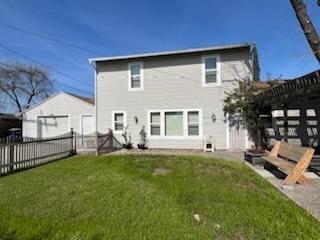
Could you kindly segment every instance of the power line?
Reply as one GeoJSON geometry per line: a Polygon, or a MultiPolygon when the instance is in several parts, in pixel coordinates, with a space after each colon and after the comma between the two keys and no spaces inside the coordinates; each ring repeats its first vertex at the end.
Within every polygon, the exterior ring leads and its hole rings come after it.
{"type": "MultiPolygon", "coordinates": [[[[77,91],[82,92],[86,94],[90,94],[91,95],[92,93],[88,91],[73,87],[63,83],[59,82],[55,80],[53,80],[55,84],[57,84],[70,89],[77,91]]],[[[11,67],[8,65],[0,62],[0,65],[6,66],[7,67],[11,67]]]]}
{"type": "MultiPolygon", "coordinates": [[[[91,95],[92,93],[88,91],[73,87],[63,83],[59,82],[55,80],[53,80],[54,82],[55,83],[64,87],[77,91],[82,92],[86,94],[90,94],[91,95]]],[[[7,64],[3,63],[0,62],[0,65],[4,65],[3,66],[14,68],[13,67],[7,64]]]]}
{"type": "Polygon", "coordinates": [[[18,27],[6,24],[0,22],[0,25],[6,28],[12,29],[18,31],[28,34],[32,35],[35,37],[43,39],[50,41],[56,42],[63,45],[79,50],[84,51],[90,53],[99,55],[99,53],[92,50],[87,49],[80,46],[76,45],[57,39],[47,36],[34,32],[18,27]]]}
{"type": "MultiPolygon", "coordinates": [[[[18,52],[9,48],[4,45],[0,44],[0,48],[1,47],[6,50],[19,56],[29,60],[36,63],[59,74],[73,80],[81,83],[90,87],[92,87],[93,86],[85,82],[70,76],[58,70],[52,68],[32,58],[18,52]]],[[[82,91],[86,91],[84,90],[82,90],[78,89],[78,90],[82,91]]],[[[61,84],[67,86],[67,85],[60,83],[61,84]]],[[[69,86],[68,86],[70,88],[74,88],[69,86]]],[[[76,89],[75,87],[74,89],[76,89]]]]}

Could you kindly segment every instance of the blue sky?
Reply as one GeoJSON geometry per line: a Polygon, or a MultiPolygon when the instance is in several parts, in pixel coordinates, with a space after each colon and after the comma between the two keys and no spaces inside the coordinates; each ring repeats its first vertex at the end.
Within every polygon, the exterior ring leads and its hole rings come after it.
{"type": "MultiPolygon", "coordinates": [[[[42,63],[82,81],[89,83],[91,87],[53,72],[53,76],[58,82],[71,86],[71,89],[56,83],[55,88],[72,92],[83,95],[93,94],[93,71],[87,60],[90,57],[116,55],[176,49],[221,44],[248,42],[256,42],[259,53],[262,79],[266,77],[266,73],[271,73],[272,77],[292,78],[319,68],[319,64],[314,57],[301,30],[293,11],[289,0],[244,0],[240,1],[228,0],[172,0],[152,1],[148,0],[130,1],[119,0],[115,1],[97,0],[93,1],[85,0],[57,0],[53,1],[29,0],[6,0],[0,2],[1,16],[0,23],[7,24],[77,45],[90,50],[94,53],[76,50],[57,43],[37,38],[33,36],[0,26],[0,44],[37,60],[42,63]]],[[[307,4],[309,12],[318,30],[320,31],[320,7],[316,7],[316,0],[308,0],[307,4]]],[[[0,48],[0,61],[28,61],[0,48]]]]}

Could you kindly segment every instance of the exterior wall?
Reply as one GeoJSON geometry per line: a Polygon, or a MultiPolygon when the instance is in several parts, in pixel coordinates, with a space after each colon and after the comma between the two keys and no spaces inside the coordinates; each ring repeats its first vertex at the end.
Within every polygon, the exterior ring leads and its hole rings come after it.
{"type": "Polygon", "coordinates": [[[85,102],[77,98],[65,93],[61,93],[45,101],[41,104],[31,109],[23,114],[23,137],[33,137],[33,138],[37,137],[37,117],[41,116],[60,115],[69,115],[70,128],[73,128],[75,132],[80,132],[80,115],[90,114],[95,115],[94,109],[94,105],[85,102]]]}
{"type": "MultiPolygon", "coordinates": [[[[139,62],[143,61],[144,67],[144,91],[128,91],[128,63],[133,62],[137,62],[134,60],[121,60],[109,62],[97,62],[96,87],[97,130],[100,132],[107,132],[109,128],[113,129],[112,122],[112,111],[125,111],[128,126],[128,132],[131,133],[132,139],[135,146],[139,141],[139,132],[144,124],[148,130],[148,111],[152,110],[187,109],[202,109],[203,137],[212,138],[215,142],[217,149],[226,149],[227,145],[227,121],[223,111],[225,92],[230,90],[235,87],[237,82],[241,77],[246,78],[251,78],[249,48],[238,49],[166,56],[151,57],[137,60],[139,62]],[[202,87],[202,64],[201,57],[210,54],[219,54],[221,62],[221,86],[202,87]],[[213,113],[217,119],[213,122],[211,118],[213,113]],[[138,119],[138,123],[135,122],[135,115],[138,119]]],[[[154,148],[167,148],[198,149],[202,148],[202,139],[153,139],[149,138],[149,147],[154,148]]],[[[118,134],[117,138],[122,141],[122,137],[118,134]]]]}

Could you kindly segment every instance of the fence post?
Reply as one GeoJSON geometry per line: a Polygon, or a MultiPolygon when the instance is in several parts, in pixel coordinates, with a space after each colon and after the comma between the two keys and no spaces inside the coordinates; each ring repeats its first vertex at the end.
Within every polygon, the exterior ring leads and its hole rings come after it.
{"type": "Polygon", "coordinates": [[[109,142],[109,146],[111,153],[113,150],[113,133],[112,129],[109,129],[109,134],[108,132],[110,140],[109,142]]]}
{"type": "Polygon", "coordinates": [[[70,155],[74,155],[74,133],[73,128],[70,128],[70,136],[71,136],[70,140],[70,144],[71,148],[70,151],[70,155]]]}
{"type": "Polygon", "coordinates": [[[14,170],[14,144],[10,144],[9,149],[9,164],[10,162],[9,172],[13,172],[14,170]]]}
{"type": "Polygon", "coordinates": [[[74,131],[73,130],[73,134],[74,142],[73,140],[74,144],[74,154],[78,153],[77,152],[77,135],[75,134],[78,134],[74,131]]]}
{"type": "Polygon", "coordinates": [[[99,131],[95,131],[95,149],[96,155],[99,155],[99,142],[98,137],[99,139],[98,132],[99,131]]]}

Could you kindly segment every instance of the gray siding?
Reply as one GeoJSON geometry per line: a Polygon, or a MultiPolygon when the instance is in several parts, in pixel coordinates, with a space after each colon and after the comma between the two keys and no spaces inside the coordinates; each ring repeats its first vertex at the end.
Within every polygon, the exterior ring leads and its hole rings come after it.
{"type": "Polygon", "coordinates": [[[45,101],[41,104],[31,109],[23,114],[23,137],[37,137],[37,117],[41,116],[60,115],[68,115],[70,120],[70,128],[73,128],[75,132],[80,132],[80,115],[91,114],[95,114],[94,105],[88,103],[70,95],[65,93],[61,93],[52,97],[45,101]]]}
{"type": "MultiPolygon", "coordinates": [[[[236,84],[240,77],[244,78],[251,74],[249,69],[249,48],[201,53],[186,54],[138,59],[144,62],[144,91],[128,91],[128,63],[133,61],[129,61],[97,62],[97,68],[96,85],[97,129],[101,132],[107,132],[108,128],[112,128],[112,111],[126,111],[127,117],[128,131],[132,136],[133,144],[139,143],[139,131],[144,124],[147,129],[147,115],[149,110],[173,109],[191,109],[193,108],[202,109],[203,120],[203,137],[212,137],[216,144],[216,149],[226,149],[227,131],[226,120],[223,110],[223,100],[225,96],[225,91],[231,90],[236,84]],[[201,77],[201,56],[209,54],[220,54],[221,60],[221,76],[222,82],[221,86],[206,87],[202,87],[201,77]],[[214,113],[216,117],[216,121],[212,122],[211,117],[214,113]],[[137,125],[134,120],[135,115],[139,121],[137,125]]],[[[169,148],[198,149],[202,148],[202,140],[176,139],[149,139],[149,146],[152,148],[169,148]]],[[[122,141],[122,136],[117,137],[122,141]]]]}

